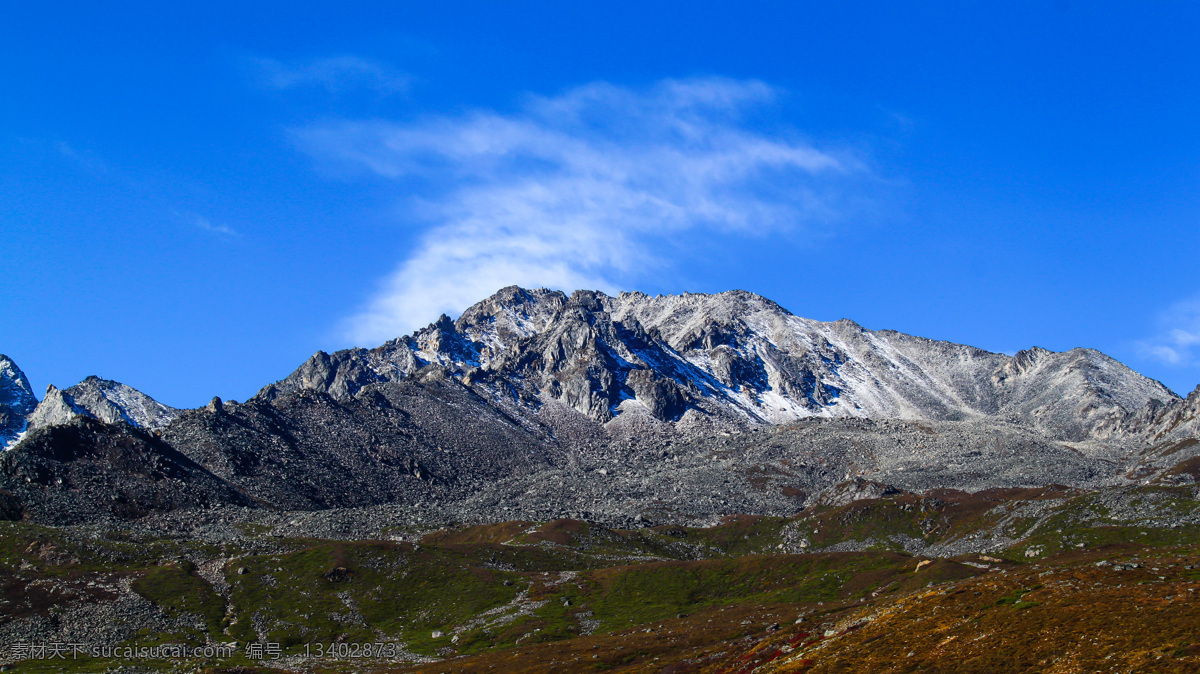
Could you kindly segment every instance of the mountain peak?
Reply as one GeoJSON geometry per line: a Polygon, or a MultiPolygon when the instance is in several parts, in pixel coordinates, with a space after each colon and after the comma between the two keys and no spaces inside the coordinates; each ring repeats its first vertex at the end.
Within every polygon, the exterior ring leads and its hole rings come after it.
{"type": "Polygon", "coordinates": [[[48,386],[46,395],[29,416],[29,429],[65,423],[77,416],[86,416],[112,424],[122,424],[150,430],[160,430],[180,414],[179,410],[162,404],[138,390],[119,382],[103,379],[95,375],[91,375],[74,386],[61,390],[52,385],[48,386]]]}
{"type": "Polygon", "coordinates": [[[25,431],[26,425],[25,417],[32,412],[38,402],[25,375],[11,358],[0,353],[0,450],[14,442],[25,431]]]}
{"type": "Polygon", "coordinates": [[[810,416],[958,420],[992,417],[1021,420],[1060,439],[1081,440],[1113,427],[1154,400],[1174,400],[1172,392],[1098,352],[1078,350],[1058,354],[1035,346],[1011,357],[949,342],[940,342],[886,330],[872,331],[846,318],[829,323],[799,317],[771,300],[746,290],[657,296],[625,291],[614,297],[597,290],[556,291],[508,286],[468,308],[452,323],[445,315],[425,329],[377,348],[342,351],[304,366],[277,387],[281,390],[315,388],[344,399],[366,386],[402,379],[433,363],[467,386],[496,388],[487,395],[559,402],[602,424],[631,411],[666,422],[744,424],[785,423],[810,416]]]}

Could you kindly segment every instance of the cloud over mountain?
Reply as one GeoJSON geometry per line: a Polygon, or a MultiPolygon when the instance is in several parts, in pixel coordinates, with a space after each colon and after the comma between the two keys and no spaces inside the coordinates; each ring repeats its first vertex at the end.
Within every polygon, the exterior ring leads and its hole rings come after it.
{"type": "Polygon", "coordinates": [[[441,312],[455,313],[496,287],[511,285],[613,289],[662,270],[701,237],[767,235],[784,231],[816,230],[838,220],[844,213],[848,185],[869,174],[862,162],[844,150],[817,147],[786,130],[768,132],[749,120],[769,108],[780,92],[761,82],[709,78],[664,81],[640,90],[596,82],[552,97],[531,96],[514,112],[479,111],[412,121],[344,121],[297,131],[299,145],[320,160],[394,180],[407,193],[420,184],[422,193],[411,204],[426,226],[416,244],[365,308],[348,321],[349,337],[367,344],[407,333],[441,312]]]}
{"type": "Polygon", "coordinates": [[[1200,295],[1191,299],[1176,303],[1165,312],[1160,319],[1160,330],[1154,337],[1137,343],[1142,355],[1169,365],[1189,367],[1200,363],[1200,295]]]}

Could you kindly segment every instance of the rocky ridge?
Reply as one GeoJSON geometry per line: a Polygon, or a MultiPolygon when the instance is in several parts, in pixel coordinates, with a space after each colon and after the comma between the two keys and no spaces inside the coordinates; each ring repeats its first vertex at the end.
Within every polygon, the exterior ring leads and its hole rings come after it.
{"type": "Polygon", "coordinates": [[[1186,397],[1172,404],[1158,405],[1150,405],[1134,418],[1126,422],[1125,432],[1130,435],[1138,435],[1150,442],[1179,441],[1200,436],[1200,385],[1186,397]]]}
{"type": "Polygon", "coordinates": [[[215,400],[198,410],[174,410],[123,384],[93,377],[63,391],[53,387],[28,418],[30,434],[0,460],[0,483],[9,510],[39,521],[70,522],[212,505],[306,511],[386,508],[389,516],[412,524],[577,518],[617,525],[659,522],[711,523],[733,513],[787,515],[815,502],[831,502],[875,491],[1036,487],[1056,483],[1079,487],[1200,481],[1195,392],[1186,400],[1097,351],[1082,348],[1060,353],[1034,348],[1009,356],[888,331],[870,331],[851,321],[819,322],[795,316],[771,301],[747,292],[653,297],[638,293],[560,292],[509,287],[467,309],[456,321],[443,316],[426,328],[376,347],[318,354],[244,403],[215,400]],[[117,456],[119,469],[103,467],[117,456]]]}
{"type": "Polygon", "coordinates": [[[656,419],[692,425],[707,417],[738,427],[785,423],[810,416],[952,420],[999,418],[1026,424],[1058,440],[1077,441],[1108,437],[1121,431],[1123,422],[1146,409],[1167,409],[1180,398],[1168,389],[1093,349],[1076,349],[1059,354],[1035,347],[1012,356],[888,331],[870,331],[847,319],[826,323],[797,317],[769,300],[745,291],[651,297],[637,292],[611,297],[598,292],[578,291],[573,294],[509,287],[466,310],[456,322],[445,317],[411,336],[393,340],[377,348],[318,353],[277,386],[278,390],[313,389],[344,399],[366,385],[402,379],[428,364],[438,364],[463,381],[542,401],[555,400],[603,424],[630,408],[641,408],[656,419]]]}

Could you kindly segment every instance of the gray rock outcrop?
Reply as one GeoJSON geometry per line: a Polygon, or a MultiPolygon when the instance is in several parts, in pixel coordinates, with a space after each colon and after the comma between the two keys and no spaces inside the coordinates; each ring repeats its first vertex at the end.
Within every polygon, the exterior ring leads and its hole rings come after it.
{"type": "Polygon", "coordinates": [[[61,391],[50,384],[43,399],[28,417],[29,430],[67,422],[77,416],[85,416],[103,421],[110,424],[126,424],[132,427],[154,431],[162,429],[180,414],[180,410],[162,404],[138,390],[121,383],[90,376],[76,385],[61,391]]]}

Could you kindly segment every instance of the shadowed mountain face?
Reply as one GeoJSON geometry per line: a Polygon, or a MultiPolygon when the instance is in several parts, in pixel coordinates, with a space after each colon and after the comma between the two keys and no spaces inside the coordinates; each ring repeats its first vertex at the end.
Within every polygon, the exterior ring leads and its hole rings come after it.
{"type": "Polygon", "coordinates": [[[912,490],[1040,486],[1054,483],[1081,486],[1200,480],[1196,392],[1186,400],[1097,351],[1082,348],[1060,353],[1034,348],[1010,356],[888,331],[870,331],[848,320],[825,323],[797,317],[765,298],[744,292],[652,297],[638,293],[561,292],[510,287],[471,307],[455,322],[444,316],[425,329],[373,348],[319,353],[245,403],[219,401],[189,412],[174,410],[123,384],[93,377],[63,391],[53,388],[29,415],[27,436],[0,460],[0,490],[31,519],[60,522],[220,504],[305,511],[391,504],[424,521],[548,520],[563,516],[617,523],[640,521],[710,522],[731,512],[786,515],[848,483],[867,481],[912,490]]]}
{"type": "Polygon", "coordinates": [[[282,395],[259,396],[243,404],[214,402],[206,408],[185,413],[165,430],[161,437],[224,480],[264,503],[283,508],[310,509],[410,502],[475,491],[512,474],[534,474],[563,460],[544,428],[522,425],[457,382],[446,380],[439,368],[431,368],[420,376],[360,391],[358,397],[337,400],[327,394],[308,390],[282,395]]]}
{"type": "Polygon", "coordinates": [[[151,513],[215,505],[252,506],[253,501],[153,435],[124,424],[113,425],[80,415],[62,424],[31,430],[16,448],[0,454],[0,475],[11,499],[23,506],[29,518],[42,522],[62,524],[106,518],[136,519],[151,513]]]}

